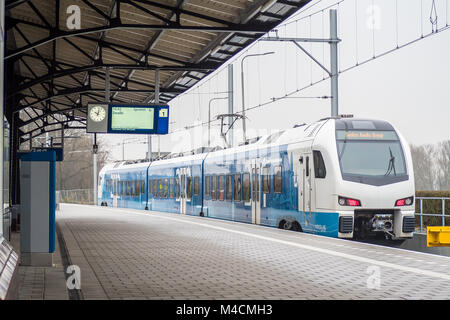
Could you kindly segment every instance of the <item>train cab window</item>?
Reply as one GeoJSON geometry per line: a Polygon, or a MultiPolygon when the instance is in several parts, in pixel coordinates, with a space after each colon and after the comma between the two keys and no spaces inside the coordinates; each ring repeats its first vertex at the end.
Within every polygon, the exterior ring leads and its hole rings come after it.
{"type": "Polygon", "coordinates": [[[218,192],[218,196],[219,200],[223,201],[224,200],[225,192],[225,176],[220,174],[218,184],[219,189],[218,192]]]}
{"type": "Polygon", "coordinates": [[[212,176],[212,184],[211,188],[212,200],[216,200],[217,199],[216,195],[217,183],[217,176],[213,175],[215,176],[212,176]]]}
{"type": "Polygon", "coordinates": [[[274,192],[277,193],[282,193],[282,167],[280,166],[275,166],[274,169],[274,192]]]}
{"type": "Polygon", "coordinates": [[[240,202],[241,200],[241,175],[239,174],[235,174],[234,177],[234,201],[236,202],[240,202]]]}
{"type": "Polygon", "coordinates": [[[194,178],[194,195],[197,196],[199,195],[199,177],[197,176],[195,177],[194,178]]]}
{"type": "Polygon", "coordinates": [[[187,199],[191,199],[192,197],[192,177],[186,177],[186,197],[187,199]]]}
{"type": "Polygon", "coordinates": [[[263,177],[263,193],[270,193],[270,168],[269,166],[265,166],[264,168],[263,166],[263,173],[262,171],[263,177]]]}
{"type": "Polygon", "coordinates": [[[174,196],[174,178],[170,178],[169,181],[169,198],[173,198],[174,196]]]}
{"type": "Polygon", "coordinates": [[[229,173],[226,177],[226,200],[228,201],[232,201],[232,194],[233,196],[232,187],[232,175],[230,174],[229,173]]]}
{"type": "Polygon", "coordinates": [[[243,200],[248,202],[250,199],[250,174],[248,173],[244,173],[243,176],[242,181],[242,185],[243,189],[242,194],[243,200]]]}
{"type": "Polygon", "coordinates": [[[313,153],[314,168],[315,174],[315,178],[325,178],[326,176],[326,170],[324,162],[322,155],[320,151],[314,150],[313,153]]]}
{"type": "Polygon", "coordinates": [[[209,196],[211,191],[210,190],[210,178],[212,177],[208,176],[205,176],[205,196],[209,196]]]}

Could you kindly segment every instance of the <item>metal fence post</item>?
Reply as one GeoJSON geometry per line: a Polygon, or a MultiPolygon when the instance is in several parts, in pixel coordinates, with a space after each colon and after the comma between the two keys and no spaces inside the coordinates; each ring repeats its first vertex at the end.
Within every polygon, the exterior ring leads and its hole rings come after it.
{"type": "Polygon", "coordinates": [[[445,198],[440,199],[442,200],[442,226],[445,226],[445,198]]]}
{"type": "Polygon", "coordinates": [[[424,231],[423,230],[422,225],[423,227],[423,200],[421,197],[420,202],[420,232],[424,231]]]}

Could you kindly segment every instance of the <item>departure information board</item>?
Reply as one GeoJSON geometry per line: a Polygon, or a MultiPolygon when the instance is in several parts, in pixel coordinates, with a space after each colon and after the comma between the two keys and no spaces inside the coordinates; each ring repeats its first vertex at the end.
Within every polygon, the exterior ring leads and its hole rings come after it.
{"type": "Polygon", "coordinates": [[[94,133],[110,133],[133,134],[167,134],[169,121],[169,105],[151,105],[129,104],[110,104],[94,103],[88,105],[88,115],[87,132],[94,133]]]}

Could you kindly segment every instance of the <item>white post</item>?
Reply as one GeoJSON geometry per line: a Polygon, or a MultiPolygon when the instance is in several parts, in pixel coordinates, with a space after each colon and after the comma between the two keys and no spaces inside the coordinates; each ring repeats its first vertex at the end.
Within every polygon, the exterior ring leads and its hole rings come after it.
{"type": "MultiPolygon", "coordinates": [[[[338,41],[334,41],[330,43],[331,73],[331,116],[337,116],[339,112],[338,109],[338,74],[339,76],[338,69],[338,41]]],[[[338,40],[337,33],[337,10],[333,8],[330,12],[330,40],[338,40]]]]}
{"type": "Polygon", "coordinates": [[[3,94],[4,86],[4,58],[5,34],[4,30],[5,12],[4,8],[5,4],[5,1],[0,1],[0,24],[1,28],[0,43],[0,83],[2,84],[0,87],[0,203],[1,207],[0,212],[0,237],[4,236],[3,235],[3,197],[4,188],[3,181],[3,175],[4,161],[3,157],[4,143],[3,133],[4,129],[4,92],[3,94]]]}
{"type": "MultiPolygon", "coordinates": [[[[229,63],[228,68],[228,113],[233,115],[234,111],[234,107],[233,92],[234,94],[233,85],[233,65],[229,63]]],[[[229,125],[228,142],[230,147],[233,147],[233,140],[234,140],[232,124],[233,122],[233,117],[229,117],[229,125]]]]}
{"type": "Polygon", "coordinates": [[[243,143],[245,144],[247,139],[246,136],[246,124],[245,105],[244,85],[244,59],[248,56],[246,56],[241,59],[241,86],[242,106],[242,121],[243,139],[243,143]]]}

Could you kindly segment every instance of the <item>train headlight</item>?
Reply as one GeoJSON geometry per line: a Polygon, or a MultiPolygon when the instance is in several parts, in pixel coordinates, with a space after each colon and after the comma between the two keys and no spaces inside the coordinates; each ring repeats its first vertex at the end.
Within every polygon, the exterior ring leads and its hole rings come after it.
{"type": "Polygon", "coordinates": [[[338,199],[338,201],[339,205],[344,206],[361,206],[361,204],[360,200],[349,198],[339,196],[338,199]]]}
{"type": "Polygon", "coordinates": [[[395,206],[408,206],[413,204],[414,198],[412,195],[411,197],[403,198],[396,201],[395,206]]]}

